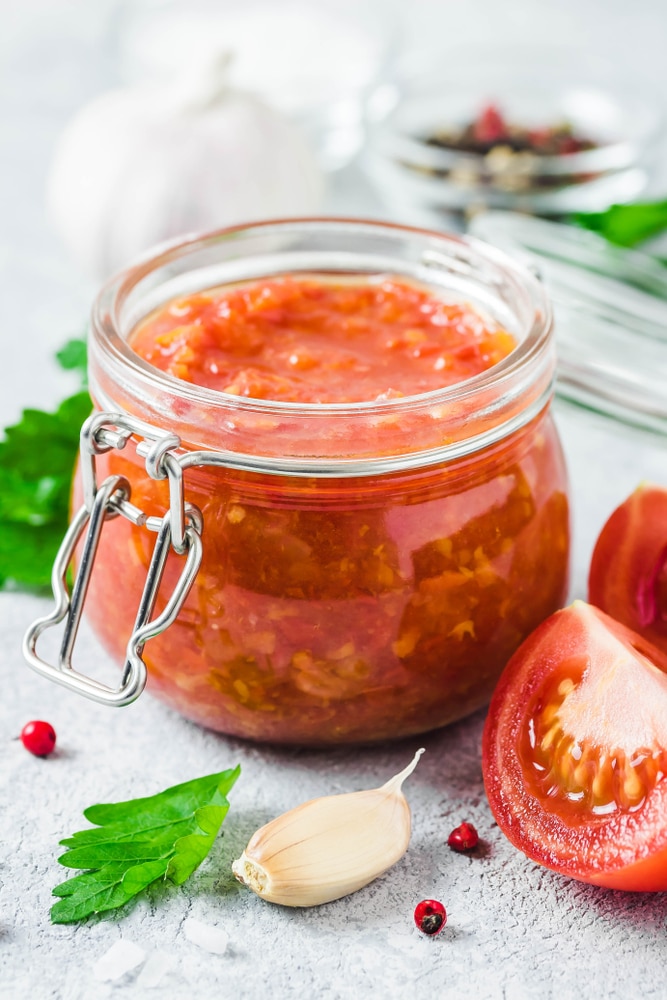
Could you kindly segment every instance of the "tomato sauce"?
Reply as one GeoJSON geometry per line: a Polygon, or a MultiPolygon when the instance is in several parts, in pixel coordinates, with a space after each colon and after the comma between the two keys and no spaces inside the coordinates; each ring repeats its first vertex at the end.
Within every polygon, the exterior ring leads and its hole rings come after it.
{"type": "MultiPolygon", "coordinates": [[[[451,461],[381,474],[335,478],[301,477],[209,467],[185,471],[186,498],[203,510],[203,566],[177,622],[145,646],[150,688],[184,715],[218,731],[255,739],[316,745],[381,740],[429,730],[468,714],[486,702],[505,663],[524,637],[565,599],[568,558],[568,507],[562,454],[549,414],[544,408],[520,428],[497,442],[451,461]]],[[[179,379],[234,395],[302,404],[347,403],[406,398],[464,381],[495,366],[515,348],[513,336],[464,302],[452,302],[413,282],[387,276],[352,280],[284,276],[215,289],[166,303],[138,325],[128,343],[145,361],[179,379]]],[[[109,648],[121,658],[145,578],[153,537],[119,517],[108,524],[98,558],[103,570],[93,576],[95,626],[109,648]]],[[[132,484],[132,502],[150,513],[162,513],[169,504],[166,483],[153,481],[130,453],[113,452],[100,457],[101,474],[125,474],[132,484]]],[[[170,555],[163,591],[170,593],[183,563],[170,555]]]]}
{"type": "Polygon", "coordinates": [[[157,311],[134,332],[131,342],[135,351],[153,365],[185,381],[235,395],[299,403],[340,403],[365,402],[421,394],[460,382],[493,366],[515,347],[514,338],[464,304],[447,302],[422,287],[392,278],[363,283],[315,280],[289,276],[229,289],[222,289],[176,301],[157,311]]]}

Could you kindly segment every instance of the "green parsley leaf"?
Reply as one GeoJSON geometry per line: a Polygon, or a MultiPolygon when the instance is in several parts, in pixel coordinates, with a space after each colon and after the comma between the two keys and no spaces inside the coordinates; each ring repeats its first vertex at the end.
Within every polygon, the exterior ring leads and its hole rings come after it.
{"type": "Polygon", "coordinates": [[[68,370],[78,371],[81,377],[83,387],[87,385],[87,344],[85,339],[77,338],[72,338],[56,354],[57,359],[63,369],[68,370]]]}
{"type": "Polygon", "coordinates": [[[593,213],[578,213],[573,216],[573,221],[583,227],[596,232],[611,242],[620,246],[631,247],[663,232],[667,227],[667,200],[621,205],[613,205],[605,211],[593,213]]]}
{"type": "Polygon", "coordinates": [[[53,895],[60,897],[50,910],[52,923],[67,923],[122,906],[158,878],[180,885],[194,872],[208,854],[229,809],[227,796],[241,772],[238,767],[171,787],[156,795],[118,803],[94,805],[84,811],[84,816],[97,826],[76,833],[60,842],[69,849],[57,860],[65,867],[86,870],[54,888],[53,895]]]}
{"type": "MultiPolygon", "coordinates": [[[[81,425],[91,411],[92,403],[87,391],[80,391],[64,400],[53,413],[32,409],[25,410],[19,423],[7,428],[0,443],[0,588],[7,586],[41,589],[49,587],[53,561],[68,525],[72,478],[78,452],[81,425]]],[[[55,355],[63,368],[78,371],[84,387],[87,356],[86,342],[82,339],[72,339],[55,355]]]]}
{"type": "Polygon", "coordinates": [[[0,587],[10,584],[21,587],[43,588],[49,585],[53,561],[68,525],[71,483],[78,450],[81,425],[90,413],[92,405],[88,392],[82,391],[64,400],[53,414],[32,408],[25,410],[19,423],[7,428],[0,443],[0,587]]]}

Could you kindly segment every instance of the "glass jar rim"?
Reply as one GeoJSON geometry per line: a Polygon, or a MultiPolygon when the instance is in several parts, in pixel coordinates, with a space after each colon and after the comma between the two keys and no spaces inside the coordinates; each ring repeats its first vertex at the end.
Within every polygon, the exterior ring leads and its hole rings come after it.
{"type": "Polygon", "coordinates": [[[109,279],[102,287],[94,303],[92,321],[97,334],[108,338],[110,346],[119,352],[129,365],[137,367],[150,379],[198,401],[211,404],[223,400],[251,410],[268,412],[345,413],[383,411],[418,405],[425,400],[436,401],[461,398],[470,388],[497,382],[524,362],[550,333],[552,321],[551,304],[539,279],[523,263],[475,236],[439,233],[419,228],[381,221],[330,217],[314,217],[266,221],[227,227],[202,234],[192,234],[163,244],[144,255],[123,271],[109,279]],[[137,355],[117,333],[119,303],[148,272],[173,260],[189,250],[212,241],[248,232],[297,227],[336,226],[340,224],[422,235],[443,244],[466,246],[498,264],[530,286],[536,301],[536,321],[533,328],[506,358],[480,374],[445,387],[410,396],[350,403],[303,403],[238,396],[184,381],[160,370],[137,355]]]}
{"type": "MultiPolygon", "coordinates": [[[[264,221],[185,236],[155,248],[104,284],[95,301],[92,318],[91,364],[114,365],[121,378],[130,374],[142,392],[172,395],[195,406],[216,410],[227,408],[241,415],[296,419],[301,417],[322,423],[335,418],[369,418],[420,411],[428,408],[454,406],[463,407],[490,392],[501,393],[504,387],[527,378],[529,368],[550,369],[540,398],[550,395],[554,366],[547,357],[552,343],[552,312],[548,297],[538,277],[503,251],[470,236],[442,233],[381,221],[328,217],[311,217],[264,221]],[[310,236],[324,233],[347,242],[360,235],[419,246],[411,265],[424,271],[422,280],[429,284],[448,261],[469,279],[483,282],[482,264],[510,282],[515,293],[523,297],[524,321],[517,346],[506,358],[480,374],[448,386],[417,395],[351,403],[303,403],[242,397],[186,382],[151,366],[133,351],[122,334],[123,314],[133,293],[144,280],[161,270],[168,274],[172,265],[182,265],[197,253],[225,245],[234,247],[248,237],[310,236]]],[[[104,390],[91,370],[91,391],[101,405],[114,407],[113,395],[104,390]]],[[[294,272],[288,265],[268,272],[258,265],[242,280],[256,280],[271,275],[294,272]]],[[[398,257],[380,273],[408,276],[398,257]]],[[[363,276],[364,271],[354,267],[354,260],[342,260],[341,269],[363,276]]],[[[207,285],[196,285],[197,290],[226,283],[224,279],[207,285]]],[[[236,260],[250,260],[239,246],[236,260]]],[[[321,273],[321,269],[310,267],[310,273],[321,273]]],[[[160,302],[168,301],[173,295],[164,295],[160,302]]],[[[379,273],[374,266],[364,273],[379,273]]]]}

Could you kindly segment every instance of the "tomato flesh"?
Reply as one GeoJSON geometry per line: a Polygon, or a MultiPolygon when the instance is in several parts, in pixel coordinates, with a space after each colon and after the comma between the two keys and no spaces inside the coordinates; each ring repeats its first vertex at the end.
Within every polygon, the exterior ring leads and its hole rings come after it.
{"type": "Polygon", "coordinates": [[[492,698],[483,736],[483,765],[486,793],[497,823],[512,843],[531,859],[562,874],[602,886],[641,891],[667,890],[667,657],[641,637],[585,602],[577,602],[551,616],[525,641],[507,665],[492,698]]]}
{"type": "Polygon", "coordinates": [[[589,601],[623,624],[645,636],[650,642],[667,654],[667,489],[649,484],[641,486],[615,510],[604,525],[594,548],[589,575],[589,601]]]}

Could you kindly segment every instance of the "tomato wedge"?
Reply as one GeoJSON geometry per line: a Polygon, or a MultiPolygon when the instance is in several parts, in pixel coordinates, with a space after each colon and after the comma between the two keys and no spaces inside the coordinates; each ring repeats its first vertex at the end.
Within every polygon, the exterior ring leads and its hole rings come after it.
{"type": "Polygon", "coordinates": [[[507,664],[493,695],[483,735],[483,770],[487,796],[496,821],[509,840],[532,860],[562,874],[596,885],[635,891],[667,890],[667,656],[640,636],[589,604],[580,601],[548,618],[525,641],[507,664]]]}
{"type": "Polygon", "coordinates": [[[615,510],[604,525],[594,548],[589,574],[589,600],[617,620],[641,634],[667,654],[667,489],[650,484],[643,484],[615,510]]]}

